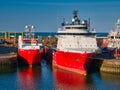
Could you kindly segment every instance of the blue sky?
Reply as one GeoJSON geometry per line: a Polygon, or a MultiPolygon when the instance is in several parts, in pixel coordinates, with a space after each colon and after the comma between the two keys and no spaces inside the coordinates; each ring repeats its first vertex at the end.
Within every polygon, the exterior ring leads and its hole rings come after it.
{"type": "Polygon", "coordinates": [[[65,18],[67,22],[71,21],[72,15],[73,10],[78,10],[78,15],[80,19],[86,19],[90,18],[91,22],[91,28],[95,28],[97,32],[108,32],[115,27],[115,24],[118,18],[120,18],[120,0],[0,0],[0,31],[20,32],[23,31],[24,31],[24,26],[27,25],[35,25],[37,33],[38,32],[56,32],[58,27],[61,25],[63,18],[65,18]]]}

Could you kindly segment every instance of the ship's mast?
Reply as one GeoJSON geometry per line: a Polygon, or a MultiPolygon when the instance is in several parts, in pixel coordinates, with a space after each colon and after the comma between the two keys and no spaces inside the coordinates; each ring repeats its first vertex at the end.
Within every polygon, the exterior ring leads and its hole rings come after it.
{"type": "Polygon", "coordinates": [[[119,32],[120,32],[120,20],[119,18],[116,24],[116,31],[119,32]]]}
{"type": "Polygon", "coordinates": [[[34,31],[35,27],[32,25],[33,26],[26,25],[25,28],[25,35],[26,39],[30,39],[34,38],[34,31]]]}
{"type": "Polygon", "coordinates": [[[73,16],[72,23],[73,25],[76,24],[77,21],[79,25],[80,23],[80,21],[77,15],[78,13],[78,11],[76,10],[73,11],[73,16]]]}

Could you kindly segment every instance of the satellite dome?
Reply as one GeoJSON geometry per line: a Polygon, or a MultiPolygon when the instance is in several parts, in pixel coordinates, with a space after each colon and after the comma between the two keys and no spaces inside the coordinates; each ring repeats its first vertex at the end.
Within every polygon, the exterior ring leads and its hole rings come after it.
{"type": "Polygon", "coordinates": [[[72,22],[75,22],[75,19],[73,17],[72,22]]]}
{"type": "Polygon", "coordinates": [[[31,28],[34,29],[36,27],[32,25],[31,28]]]}
{"type": "Polygon", "coordinates": [[[29,26],[27,25],[25,26],[26,30],[29,26]]]}

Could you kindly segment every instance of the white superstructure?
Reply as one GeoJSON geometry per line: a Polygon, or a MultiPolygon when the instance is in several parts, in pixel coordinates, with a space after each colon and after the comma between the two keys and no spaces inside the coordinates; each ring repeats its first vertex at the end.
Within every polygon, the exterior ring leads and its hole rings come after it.
{"type": "Polygon", "coordinates": [[[95,52],[97,48],[97,44],[95,36],[96,36],[95,30],[91,31],[88,29],[90,29],[89,26],[90,25],[89,21],[85,20],[84,20],[80,22],[80,21],[77,16],[77,12],[76,11],[72,14],[74,14],[74,18],[72,20],[72,24],[66,24],[64,21],[63,25],[63,28],[59,28],[57,34],[58,39],[57,48],[59,50],[66,51],[82,53],[89,52],[87,53],[91,52],[95,52]]]}
{"type": "Polygon", "coordinates": [[[24,49],[28,50],[31,49],[36,50],[34,49],[40,50],[41,45],[42,47],[41,41],[41,37],[35,38],[34,35],[34,26],[29,27],[31,26],[26,26],[25,29],[25,35],[23,39],[22,36],[19,36],[18,39],[18,48],[21,49],[26,50],[24,49]]]}
{"type": "Polygon", "coordinates": [[[106,47],[113,48],[120,48],[120,20],[119,18],[115,26],[115,30],[113,30],[109,33],[108,38],[108,46],[106,47]]]}

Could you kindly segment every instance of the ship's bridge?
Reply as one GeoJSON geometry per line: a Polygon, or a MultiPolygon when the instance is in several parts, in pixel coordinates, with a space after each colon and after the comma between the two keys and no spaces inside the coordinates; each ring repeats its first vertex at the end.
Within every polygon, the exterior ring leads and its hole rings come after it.
{"type": "Polygon", "coordinates": [[[68,30],[71,29],[76,29],[74,30],[78,29],[79,30],[84,29],[84,30],[88,29],[87,26],[88,25],[84,25],[83,24],[79,25],[66,25],[65,24],[64,29],[68,30]]]}
{"type": "Polygon", "coordinates": [[[63,27],[65,28],[60,28],[58,29],[58,33],[89,33],[89,31],[85,25],[67,25],[65,26],[63,27]]]}

